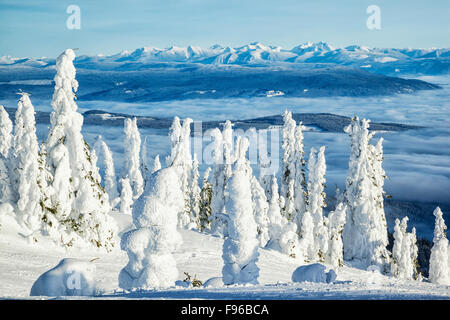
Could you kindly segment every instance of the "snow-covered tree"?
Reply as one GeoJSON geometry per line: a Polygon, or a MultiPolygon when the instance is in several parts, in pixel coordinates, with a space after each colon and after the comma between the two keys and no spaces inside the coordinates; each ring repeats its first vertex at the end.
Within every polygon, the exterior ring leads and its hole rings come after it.
{"type": "Polygon", "coordinates": [[[271,184],[271,196],[269,203],[269,207],[267,215],[269,222],[269,235],[270,239],[266,247],[286,254],[294,258],[298,256],[299,245],[298,241],[297,228],[296,224],[287,220],[281,213],[280,199],[277,180],[275,175],[273,174],[271,184]]]}
{"type": "Polygon", "coordinates": [[[13,184],[18,198],[17,205],[17,214],[18,222],[33,232],[40,230],[43,216],[43,209],[40,204],[41,198],[40,189],[38,185],[39,169],[38,156],[39,158],[39,147],[36,132],[34,108],[27,93],[21,93],[21,97],[18,103],[16,114],[14,132],[13,154],[14,180],[13,184]]]}
{"type": "Polygon", "coordinates": [[[198,163],[197,156],[198,155],[194,154],[192,169],[192,172],[190,176],[191,181],[189,182],[190,192],[190,211],[191,223],[195,224],[195,226],[198,230],[202,230],[200,213],[201,204],[202,200],[201,195],[201,190],[199,184],[199,179],[200,175],[198,169],[198,163]]]}
{"type": "Polygon", "coordinates": [[[446,234],[447,227],[446,227],[441,209],[438,206],[433,213],[436,218],[435,220],[435,224],[433,242],[433,246],[431,252],[429,264],[429,280],[434,283],[445,285],[450,285],[450,274],[448,249],[449,243],[446,234]]]}
{"type": "MultiPolygon", "coordinates": [[[[294,142],[295,150],[295,181],[294,186],[295,190],[294,197],[294,204],[296,213],[296,223],[299,228],[302,220],[302,214],[307,210],[308,200],[308,194],[306,186],[307,186],[305,176],[305,166],[306,164],[304,158],[303,131],[305,128],[302,124],[302,122],[299,122],[296,127],[295,132],[295,144],[294,142]]],[[[323,152],[321,148],[322,157],[323,156],[323,152]]]]}
{"type": "Polygon", "coordinates": [[[8,159],[11,146],[12,146],[12,130],[13,126],[8,114],[4,108],[3,105],[0,105],[0,154],[6,159],[8,159]]]}
{"type": "Polygon", "coordinates": [[[116,183],[115,169],[114,165],[113,156],[111,151],[105,141],[103,140],[101,135],[99,135],[94,145],[94,149],[98,157],[103,156],[104,175],[103,179],[104,183],[104,188],[109,198],[112,207],[115,207],[119,200],[119,196],[116,183]]]}
{"type": "Polygon", "coordinates": [[[180,120],[176,115],[169,130],[170,149],[170,153],[171,154],[166,157],[166,166],[168,167],[172,165],[176,158],[179,153],[179,145],[181,138],[182,132],[182,128],[180,120]]]}
{"type": "Polygon", "coordinates": [[[142,173],[144,184],[144,189],[148,179],[149,173],[150,173],[147,162],[148,161],[147,156],[147,137],[145,137],[143,142],[141,146],[141,154],[140,161],[141,159],[140,165],[141,175],[142,173]]]}
{"type": "Polygon", "coordinates": [[[121,271],[119,275],[119,286],[124,289],[129,290],[133,288],[157,288],[173,286],[178,277],[178,271],[175,260],[172,254],[182,243],[182,239],[177,230],[178,214],[184,205],[184,196],[178,183],[179,176],[175,167],[168,167],[151,174],[143,195],[135,203],[133,209],[133,222],[137,229],[131,230],[122,236],[121,249],[127,251],[129,262],[121,271]]]}
{"type": "Polygon", "coordinates": [[[9,163],[8,159],[6,158],[1,154],[0,155],[0,204],[6,203],[10,203],[11,204],[15,202],[14,200],[13,191],[11,187],[11,177],[9,167],[8,165],[9,163]]]}
{"type": "Polygon", "coordinates": [[[314,221],[312,216],[308,210],[302,215],[302,219],[300,228],[300,232],[299,249],[301,253],[299,258],[301,258],[306,262],[311,262],[316,261],[318,257],[315,244],[314,229],[314,221]]]}
{"type": "Polygon", "coordinates": [[[422,281],[422,276],[419,270],[418,257],[418,247],[417,242],[416,229],[414,228],[413,227],[412,231],[409,236],[410,236],[410,245],[411,259],[413,266],[413,278],[418,281],[422,281]]]}
{"type": "Polygon", "coordinates": [[[155,156],[153,163],[153,167],[151,171],[152,174],[157,171],[161,169],[161,165],[159,157],[159,154],[155,156]]]}
{"type": "Polygon", "coordinates": [[[292,117],[292,113],[285,110],[283,116],[284,124],[282,130],[282,145],[283,153],[281,171],[281,195],[284,201],[282,211],[283,215],[289,220],[293,222],[297,225],[297,229],[301,228],[303,214],[306,210],[307,200],[305,173],[304,147],[303,142],[303,133],[304,127],[301,122],[297,125],[295,120],[292,117]]]}
{"type": "Polygon", "coordinates": [[[211,207],[211,215],[210,219],[211,223],[211,230],[214,234],[223,235],[226,231],[226,222],[220,217],[224,212],[225,186],[226,184],[224,172],[223,145],[223,141],[222,132],[217,128],[216,128],[210,132],[213,139],[213,149],[212,154],[213,166],[212,171],[210,176],[212,192],[211,207]]]}
{"type": "Polygon", "coordinates": [[[129,214],[130,216],[132,212],[133,200],[133,193],[130,182],[128,177],[124,178],[121,178],[119,181],[121,187],[120,202],[120,213],[125,214],[129,214]]]}
{"type": "Polygon", "coordinates": [[[185,228],[190,227],[192,221],[191,217],[190,196],[190,188],[189,184],[191,180],[191,173],[193,162],[192,162],[190,138],[190,126],[193,121],[189,118],[184,119],[182,127],[179,120],[176,116],[169,131],[169,138],[171,142],[171,151],[170,156],[167,157],[166,161],[168,166],[174,167],[178,173],[178,180],[182,191],[184,195],[185,203],[184,209],[179,214],[179,226],[185,228]]]}
{"type": "Polygon", "coordinates": [[[374,133],[369,133],[369,120],[354,117],[345,130],[351,137],[351,152],[347,176],[345,193],[348,210],[347,222],[344,228],[344,256],[346,260],[358,260],[367,266],[376,265],[386,272],[389,265],[389,254],[386,248],[388,243],[387,228],[383,204],[383,185],[385,176],[382,167],[382,146],[380,141],[376,147],[371,145],[370,141],[374,133]]]}
{"type": "Polygon", "coordinates": [[[250,178],[251,183],[252,197],[253,211],[255,219],[257,226],[257,230],[258,238],[261,247],[265,247],[269,240],[269,220],[267,214],[269,207],[265,193],[257,178],[252,175],[250,178]]]}
{"type": "Polygon", "coordinates": [[[332,265],[336,268],[343,266],[344,259],[343,256],[343,249],[342,234],[346,219],[346,211],[347,209],[345,204],[339,203],[334,211],[330,212],[328,216],[328,227],[329,241],[327,257],[326,262],[332,265]]]}
{"type": "Polygon", "coordinates": [[[266,159],[261,159],[261,156],[260,158],[260,169],[259,182],[265,193],[266,197],[267,200],[270,201],[272,194],[271,196],[272,180],[272,175],[268,174],[268,169],[270,166],[270,162],[266,159]]]}
{"type": "Polygon", "coordinates": [[[400,220],[396,218],[395,223],[393,237],[394,237],[394,241],[392,251],[392,256],[390,272],[392,276],[398,277],[400,273],[400,262],[402,254],[402,244],[404,235],[403,234],[400,224],[400,220]]]}
{"type": "Polygon", "coordinates": [[[128,177],[133,191],[133,199],[136,200],[142,194],[144,186],[144,181],[141,170],[141,158],[140,154],[141,148],[141,139],[139,131],[137,125],[137,119],[135,118],[132,119],[126,118],[124,122],[125,143],[124,162],[122,170],[122,177],[124,178],[128,177]]]}
{"type": "Polygon", "coordinates": [[[326,148],[322,146],[317,154],[316,149],[311,148],[308,164],[308,203],[307,208],[313,219],[314,229],[315,251],[317,252],[317,259],[322,262],[325,260],[328,249],[328,240],[329,242],[328,230],[324,224],[323,209],[326,205],[325,200],[326,195],[324,191],[325,183],[325,176],[326,168],[324,152],[326,148]]]}
{"type": "Polygon", "coordinates": [[[282,145],[283,153],[281,171],[281,193],[280,193],[284,200],[284,205],[282,209],[282,212],[285,217],[290,220],[295,217],[295,185],[297,156],[295,147],[296,129],[296,123],[292,117],[292,113],[285,110],[283,116],[284,124],[282,130],[282,145]]]}
{"type": "MultiPolygon", "coordinates": [[[[53,177],[52,186],[55,192],[52,197],[52,211],[55,219],[49,215],[46,219],[52,219],[63,224],[70,235],[70,239],[64,239],[62,233],[60,238],[66,244],[70,246],[75,239],[75,233],[80,238],[98,247],[103,247],[108,250],[114,245],[117,226],[114,220],[108,214],[110,210],[109,199],[98,179],[98,169],[91,156],[91,150],[81,132],[84,117],[77,110],[76,97],[74,92],[78,87],[78,83],[75,79],[76,72],[73,62],[75,55],[73,50],[67,49],[56,60],[55,88],[51,104],[53,108],[50,118],[51,124],[50,130],[46,145],[49,167],[53,177]]],[[[52,223],[54,230],[57,226],[52,223]]]]}
{"type": "Polygon", "coordinates": [[[210,227],[211,206],[212,190],[211,184],[209,181],[209,177],[211,170],[209,166],[205,171],[203,177],[203,182],[200,197],[201,195],[200,210],[199,216],[200,226],[200,230],[209,229],[210,227]]]}
{"type": "Polygon", "coordinates": [[[269,234],[270,240],[267,246],[272,248],[276,250],[280,250],[279,242],[284,224],[283,216],[281,214],[280,202],[279,195],[277,179],[274,173],[271,177],[271,197],[269,200],[269,207],[267,215],[269,222],[269,234]]]}
{"type": "Polygon", "coordinates": [[[222,270],[223,281],[225,285],[244,283],[249,283],[256,284],[259,276],[259,270],[256,264],[259,255],[258,250],[259,242],[257,238],[257,226],[253,214],[252,196],[251,183],[248,175],[245,170],[245,155],[241,155],[237,160],[234,166],[233,174],[227,183],[229,195],[226,204],[226,211],[229,217],[228,226],[228,235],[223,244],[223,254],[224,266],[222,270]]]}
{"type": "Polygon", "coordinates": [[[0,203],[11,203],[15,202],[13,191],[11,187],[11,181],[10,158],[10,152],[12,144],[12,128],[13,126],[8,114],[2,105],[0,105],[0,203]]]}
{"type": "Polygon", "coordinates": [[[408,217],[404,217],[400,222],[397,218],[395,222],[394,233],[394,242],[392,254],[391,267],[391,275],[404,279],[412,279],[417,276],[417,270],[416,266],[417,256],[417,247],[416,243],[415,228],[412,233],[407,233],[407,227],[408,217]]]}

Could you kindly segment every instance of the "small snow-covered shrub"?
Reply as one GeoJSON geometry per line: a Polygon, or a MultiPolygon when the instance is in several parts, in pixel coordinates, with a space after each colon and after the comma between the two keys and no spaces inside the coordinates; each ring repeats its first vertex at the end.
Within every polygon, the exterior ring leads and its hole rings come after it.
{"type": "Polygon", "coordinates": [[[31,289],[30,294],[32,296],[92,296],[96,294],[95,274],[96,270],[95,264],[92,262],[70,258],[66,258],[59,261],[58,265],[44,273],[36,280],[31,289]]]}
{"type": "Polygon", "coordinates": [[[330,283],[335,281],[337,276],[334,270],[330,269],[327,273],[327,266],[319,263],[310,264],[298,267],[292,274],[292,282],[313,282],[330,283]]]}

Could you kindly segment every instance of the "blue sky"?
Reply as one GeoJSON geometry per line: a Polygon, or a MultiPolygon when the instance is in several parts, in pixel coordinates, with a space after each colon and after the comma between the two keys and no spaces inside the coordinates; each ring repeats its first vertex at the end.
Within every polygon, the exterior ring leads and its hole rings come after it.
{"type": "Polygon", "coordinates": [[[89,0],[38,0],[0,0],[0,55],[27,56],[38,57],[43,56],[54,57],[66,47],[79,48],[79,54],[111,54],[144,46],[167,47],[172,45],[185,46],[190,44],[207,47],[217,43],[236,47],[255,41],[289,48],[307,41],[325,41],[337,47],[355,44],[377,47],[450,47],[450,0],[423,0],[278,0],[130,0],[89,0]],[[69,30],[66,26],[67,15],[66,10],[73,3],[81,8],[81,30],[69,30]],[[381,8],[381,30],[370,30],[366,27],[367,7],[374,4],[381,8]]]}

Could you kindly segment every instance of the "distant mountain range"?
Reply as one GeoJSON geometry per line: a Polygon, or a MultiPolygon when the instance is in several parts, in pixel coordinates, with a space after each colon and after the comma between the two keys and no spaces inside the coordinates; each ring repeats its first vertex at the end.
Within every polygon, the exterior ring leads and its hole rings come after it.
{"type": "MultiPolygon", "coordinates": [[[[284,49],[278,46],[268,46],[256,42],[235,48],[216,45],[209,48],[202,48],[194,46],[180,47],[174,46],[163,49],[152,47],[145,47],[112,55],[80,56],[75,59],[76,68],[103,70],[122,70],[133,71],[164,66],[167,63],[195,63],[207,65],[235,65],[256,67],[261,66],[284,66],[288,68],[296,68],[304,64],[330,64],[361,68],[372,72],[390,75],[401,74],[419,74],[434,75],[450,73],[450,48],[432,49],[419,49],[371,48],[355,45],[342,48],[336,48],[324,42],[302,44],[290,49],[284,49]]],[[[55,58],[16,58],[8,56],[0,57],[0,66],[25,66],[43,68],[54,66],[55,58]]]]}
{"type": "MultiPolygon", "coordinates": [[[[108,126],[117,127],[123,127],[125,119],[136,117],[140,128],[144,128],[161,129],[160,134],[167,135],[169,129],[173,122],[173,118],[169,118],[142,116],[138,116],[122,113],[114,113],[101,110],[90,110],[83,113],[84,123],[86,125],[108,126]]],[[[351,118],[344,116],[328,113],[294,113],[292,118],[298,122],[302,122],[309,130],[318,131],[343,133],[344,127],[350,124],[351,118]]],[[[284,125],[282,115],[274,115],[251,119],[239,120],[233,120],[235,130],[238,129],[246,130],[250,128],[261,129],[267,129],[284,125]]],[[[408,125],[397,123],[392,123],[370,122],[370,130],[383,131],[401,131],[425,128],[422,126],[408,125]]],[[[36,123],[45,124],[50,124],[50,112],[36,111],[35,117],[36,123]]],[[[202,121],[202,130],[206,130],[216,128],[222,128],[223,121],[202,121]]],[[[16,108],[5,108],[11,119],[14,119],[16,108]]]]}

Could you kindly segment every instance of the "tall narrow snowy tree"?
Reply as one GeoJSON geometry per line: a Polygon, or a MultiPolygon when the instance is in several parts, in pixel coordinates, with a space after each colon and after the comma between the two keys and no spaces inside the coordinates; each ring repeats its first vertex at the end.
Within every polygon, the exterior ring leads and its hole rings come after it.
{"type": "Polygon", "coordinates": [[[27,93],[22,93],[17,107],[14,131],[14,152],[13,156],[14,162],[14,182],[15,192],[18,198],[17,205],[17,217],[20,224],[26,227],[32,232],[40,230],[43,216],[43,209],[40,204],[41,196],[40,189],[38,185],[39,169],[38,156],[39,158],[39,147],[36,133],[34,108],[27,93]]]}
{"type": "Polygon", "coordinates": [[[433,246],[431,252],[429,264],[429,280],[434,283],[445,285],[450,285],[450,269],[448,259],[449,259],[448,252],[449,243],[446,234],[447,227],[446,227],[441,209],[438,206],[433,213],[436,218],[435,220],[435,224],[433,242],[433,246]]]}
{"type": "Polygon", "coordinates": [[[224,172],[223,145],[223,139],[222,132],[217,128],[216,128],[210,132],[213,139],[213,155],[212,153],[213,166],[212,171],[210,176],[212,192],[211,207],[211,211],[212,213],[210,218],[211,222],[211,230],[214,234],[223,235],[226,233],[226,222],[221,217],[224,211],[225,187],[226,182],[224,172]]]}
{"type": "Polygon", "coordinates": [[[8,114],[4,108],[3,105],[0,105],[0,154],[6,159],[8,159],[10,150],[12,145],[12,130],[13,126],[8,114]]]}
{"type": "Polygon", "coordinates": [[[124,162],[122,170],[122,177],[124,178],[128,177],[133,191],[133,200],[137,199],[142,194],[144,186],[144,182],[141,170],[141,158],[140,154],[141,146],[141,139],[139,131],[137,125],[137,119],[135,118],[132,119],[126,118],[124,122],[125,144],[125,151],[124,153],[125,157],[124,162]]]}
{"type": "Polygon", "coordinates": [[[143,188],[145,188],[145,186],[148,180],[149,173],[150,173],[147,162],[147,137],[145,137],[141,147],[140,167],[140,168],[143,179],[144,184],[143,188]]]}
{"type": "Polygon", "coordinates": [[[327,257],[326,262],[334,266],[335,268],[342,267],[344,260],[343,255],[343,251],[342,234],[346,219],[346,212],[347,208],[345,204],[339,203],[334,211],[330,212],[328,216],[328,227],[329,241],[327,257]]]}
{"type": "Polygon", "coordinates": [[[171,153],[167,160],[167,165],[175,168],[178,173],[178,178],[181,189],[184,195],[185,203],[184,209],[179,214],[179,226],[185,228],[189,227],[191,222],[190,191],[189,185],[192,166],[192,162],[190,138],[190,126],[193,121],[189,118],[185,118],[181,127],[179,120],[176,116],[170,130],[169,136],[171,143],[171,153]]]}
{"type": "Polygon", "coordinates": [[[374,147],[369,143],[374,134],[369,132],[369,120],[361,120],[355,116],[345,130],[351,137],[351,152],[347,177],[345,194],[348,207],[348,215],[347,222],[344,228],[344,256],[346,260],[360,260],[365,266],[375,265],[381,268],[386,273],[389,265],[389,254],[386,248],[388,242],[387,227],[383,205],[383,193],[384,171],[382,171],[382,154],[381,141],[374,147]]]}
{"type": "MultiPolygon", "coordinates": [[[[108,214],[110,210],[109,199],[96,177],[99,171],[91,157],[91,150],[81,132],[84,117],[77,110],[76,97],[74,92],[78,87],[78,83],[75,79],[76,72],[73,62],[75,55],[73,50],[67,48],[57,59],[56,64],[55,89],[52,100],[53,111],[50,118],[51,126],[46,146],[49,164],[53,178],[52,185],[55,191],[52,199],[54,215],[66,228],[70,232],[98,247],[103,247],[108,250],[114,245],[117,226],[115,222],[108,214]]],[[[70,244],[74,238],[62,241],[70,244]]]]}
{"type": "Polygon", "coordinates": [[[281,171],[281,193],[280,193],[284,200],[284,205],[282,209],[282,213],[287,219],[292,220],[295,216],[295,188],[296,168],[297,156],[295,147],[296,129],[296,122],[292,118],[292,113],[285,110],[283,116],[284,124],[282,130],[282,145],[283,153],[281,171]]]}
{"type": "Polygon", "coordinates": [[[177,232],[178,214],[184,208],[184,196],[179,185],[179,177],[176,168],[172,166],[159,170],[151,175],[143,194],[135,203],[133,209],[133,222],[137,229],[131,230],[122,236],[121,249],[127,251],[129,262],[121,271],[119,275],[119,286],[124,289],[129,290],[133,288],[157,288],[173,286],[178,277],[178,269],[172,253],[182,244],[181,235],[177,232]]]}
{"type": "Polygon", "coordinates": [[[395,222],[394,233],[394,240],[391,265],[391,275],[403,279],[413,279],[415,276],[417,255],[416,254],[417,248],[416,246],[415,233],[407,233],[407,227],[408,217],[404,217],[400,222],[397,218],[395,222]]]}
{"type": "Polygon", "coordinates": [[[250,178],[251,183],[252,197],[253,211],[257,228],[258,239],[261,247],[265,247],[269,240],[269,220],[267,216],[269,205],[266,198],[264,190],[261,186],[258,180],[252,175],[250,178]]]}
{"type": "Polygon", "coordinates": [[[325,174],[326,168],[324,152],[326,148],[322,146],[316,157],[317,151],[313,148],[311,148],[308,164],[308,193],[309,199],[308,206],[308,210],[313,219],[314,228],[315,250],[317,253],[317,259],[322,262],[325,260],[328,249],[328,231],[324,224],[323,209],[326,205],[325,200],[326,195],[324,191],[325,183],[325,174]]]}
{"type": "MultiPolygon", "coordinates": [[[[224,266],[222,271],[224,285],[244,283],[249,283],[256,284],[259,276],[259,270],[256,264],[259,255],[258,251],[257,226],[253,214],[251,187],[251,183],[248,174],[246,173],[245,154],[241,153],[235,164],[232,177],[228,180],[228,188],[229,196],[226,203],[226,211],[229,217],[228,228],[228,235],[223,244],[223,254],[224,266]]],[[[248,140],[243,139],[243,144],[248,146],[248,140]]],[[[244,146],[241,150],[246,149],[244,146]]]]}
{"type": "Polygon", "coordinates": [[[209,181],[209,177],[211,170],[210,166],[205,170],[203,178],[203,182],[200,195],[201,197],[199,218],[200,222],[200,230],[209,229],[210,227],[211,206],[212,190],[211,184],[209,181]]]}
{"type": "Polygon", "coordinates": [[[132,212],[133,198],[133,194],[130,182],[128,177],[126,178],[121,178],[119,181],[121,187],[120,204],[120,213],[125,214],[129,214],[130,216],[132,212]]]}
{"type": "Polygon", "coordinates": [[[400,262],[402,254],[402,244],[404,235],[403,234],[400,224],[400,220],[398,218],[395,220],[394,233],[393,232],[394,241],[392,251],[392,256],[390,272],[392,276],[397,277],[399,276],[400,272],[400,262]]]}
{"type": "Polygon", "coordinates": [[[94,145],[94,149],[98,157],[101,155],[103,156],[104,176],[103,178],[104,184],[104,188],[109,198],[112,207],[115,207],[119,200],[118,199],[119,195],[117,189],[115,171],[114,163],[112,153],[105,141],[103,140],[101,135],[99,135],[94,145]]]}
{"type": "Polygon", "coordinates": [[[192,172],[190,176],[190,180],[189,184],[190,188],[190,211],[191,223],[195,224],[195,226],[198,230],[202,229],[200,218],[200,209],[202,200],[201,195],[201,190],[199,184],[199,179],[200,175],[198,169],[198,165],[197,154],[194,153],[193,163],[192,168],[192,172]]]}
{"type": "Polygon", "coordinates": [[[416,230],[417,229],[413,228],[411,233],[410,234],[410,242],[411,250],[410,248],[411,255],[411,259],[413,266],[413,276],[414,280],[421,281],[422,281],[422,276],[419,270],[418,255],[418,248],[417,241],[416,230]]]}
{"type": "Polygon", "coordinates": [[[14,201],[13,196],[13,191],[11,187],[10,157],[10,151],[12,143],[12,129],[13,125],[8,115],[3,106],[0,105],[0,203],[8,203],[14,201]]]}
{"type": "Polygon", "coordinates": [[[295,222],[299,228],[302,220],[302,214],[307,210],[308,200],[308,194],[306,186],[307,186],[305,176],[305,166],[306,164],[304,158],[303,131],[305,128],[302,124],[302,122],[299,122],[295,130],[295,141],[294,145],[295,149],[295,181],[294,186],[295,190],[294,197],[294,201],[296,220],[295,222]]]}

